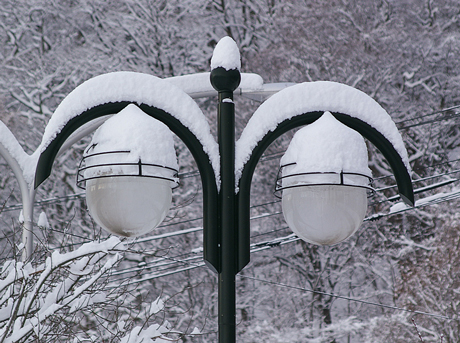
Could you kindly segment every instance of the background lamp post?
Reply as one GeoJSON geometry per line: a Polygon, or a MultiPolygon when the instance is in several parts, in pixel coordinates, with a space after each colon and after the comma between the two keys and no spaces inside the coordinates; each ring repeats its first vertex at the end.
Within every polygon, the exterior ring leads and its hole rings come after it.
{"type": "Polygon", "coordinates": [[[33,243],[33,217],[34,207],[35,189],[33,186],[33,176],[32,172],[27,172],[32,169],[29,166],[30,157],[23,149],[13,134],[4,123],[0,121],[0,154],[5,160],[11,169],[18,183],[21,195],[22,204],[23,232],[22,242],[24,246],[22,258],[25,261],[32,253],[34,248],[33,243]]]}
{"type": "MultiPolygon", "coordinates": [[[[211,63],[210,82],[218,93],[217,142],[212,136],[205,117],[194,101],[183,91],[171,82],[149,75],[137,73],[114,73],[98,76],[82,84],[65,98],[50,120],[43,139],[35,176],[36,188],[50,175],[53,162],[58,152],[75,133],[88,123],[104,116],[120,112],[133,103],[145,114],[162,122],[183,141],[193,155],[200,173],[203,191],[203,242],[204,260],[209,267],[218,274],[218,309],[219,343],[236,343],[236,297],[235,276],[249,263],[250,230],[249,226],[250,192],[252,178],[256,164],[267,147],[278,137],[289,130],[314,123],[327,111],[332,112],[325,117],[337,121],[362,135],[378,148],[388,161],[395,175],[401,197],[411,205],[414,200],[407,155],[401,137],[390,117],[374,100],[354,88],[331,82],[318,82],[299,84],[283,89],[264,102],[250,119],[239,140],[235,142],[235,112],[233,96],[241,81],[239,52],[235,42],[226,36],[216,46],[211,63]]],[[[171,169],[176,169],[173,161],[146,161],[156,166],[155,178],[164,177],[169,186],[176,181],[171,169]]],[[[361,186],[366,188],[368,184],[356,183],[356,177],[363,179],[362,175],[344,174],[349,170],[329,170],[358,187],[362,198],[361,186]]],[[[112,160],[107,163],[101,163],[103,168],[115,168],[117,162],[112,160]]],[[[140,139],[145,146],[151,144],[153,136],[140,139]]],[[[126,178],[138,179],[139,175],[134,176],[124,172],[126,178]]],[[[175,159],[175,153],[167,153],[168,158],[175,159]]],[[[118,178],[113,174],[106,180],[118,178]]],[[[323,156],[325,160],[337,156],[323,156]]],[[[131,135],[127,142],[137,137],[131,135]]],[[[367,169],[363,174],[367,180],[367,169]]],[[[258,95],[264,92],[263,86],[258,95]]]]}

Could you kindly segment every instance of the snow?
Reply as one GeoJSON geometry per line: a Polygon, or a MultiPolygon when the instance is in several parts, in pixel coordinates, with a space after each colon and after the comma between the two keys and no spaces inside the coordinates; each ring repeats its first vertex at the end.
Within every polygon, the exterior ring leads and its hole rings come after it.
{"type": "Polygon", "coordinates": [[[279,123],[294,116],[313,111],[326,111],[343,113],[364,121],[384,135],[392,144],[402,159],[408,171],[411,171],[407,154],[402,138],[390,116],[378,103],[366,94],[352,87],[340,83],[324,81],[302,83],[286,88],[275,94],[261,105],[252,116],[236,144],[236,160],[235,164],[237,185],[245,164],[250,158],[252,151],[268,132],[273,131],[279,123]]]}
{"type": "Polygon", "coordinates": [[[430,246],[430,241],[423,242],[426,244],[419,244],[415,242],[411,239],[403,235],[399,237],[400,238],[393,241],[393,244],[398,244],[404,247],[400,249],[397,255],[397,259],[401,258],[407,254],[412,252],[417,249],[422,249],[426,251],[434,251],[438,250],[436,246],[430,246]]]}
{"type": "Polygon", "coordinates": [[[414,208],[421,207],[428,205],[432,205],[438,202],[442,202],[446,199],[450,199],[457,198],[460,193],[460,189],[455,188],[450,192],[445,193],[443,192],[439,193],[425,197],[416,201],[413,207],[409,206],[403,202],[399,202],[395,204],[390,207],[389,214],[393,214],[405,211],[406,210],[414,208]]]}
{"type": "Polygon", "coordinates": [[[144,329],[140,326],[137,326],[132,329],[130,333],[123,337],[120,341],[120,343],[154,343],[152,342],[159,343],[167,343],[171,341],[171,340],[165,337],[164,338],[164,334],[169,332],[170,330],[164,326],[158,324],[154,324],[144,329]]]}
{"type": "Polygon", "coordinates": [[[120,320],[117,322],[118,330],[121,331],[125,331],[125,327],[126,323],[124,320],[120,320]]]}
{"type": "Polygon", "coordinates": [[[231,70],[235,69],[240,70],[241,68],[241,62],[239,49],[235,41],[230,37],[226,36],[221,39],[217,44],[214,50],[211,60],[211,70],[222,67],[226,70],[231,70]]]}
{"type": "Polygon", "coordinates": [[[46,213],[43,211],[42,211],[39,216],[39,218],[37,224],[38,227],[47,229],[51,226],[50,225],[47,218],[46,213]]]}
{"type": "Polygon", "coordinates": [[[115,72],[97,76],[83,83],[74,90],[63,100],[54,113],[46,127],[41,144],[35,153],[39,154],[44,151],[50,143],[70,120],[87,110],[98,105],[110,102],[128,101],[138,104],[145,104],[162,109],[177,119],[195,135],[203,146],[205,152],[209,156],[210,162],[216,175],[216,183],[220,185],[218,146],[212,135],[206,119],[198,105],[184,91],[167,81],[151,75],[132,72],[115,72]]]}
{"type": "MultiPolygon", "coordinates": [[[[329,172],[347,172],[358,173],[371,176],[371,172],[368,166],[368,155],[366,146],[363,138],[360,134],[341,123],[329,112],[325,112],[317,121],[300,129],[294,136],[280,162],[281,166],[293,163],[296,165],[291,165],[283,169],[283,176],[302,173],[329,172]]],[[[300,181],[298,177],[291,177],[283,179],[283,186],[288,186],[300,182],[324,182],[324,176],[329,179],[331,175],[309,175],[308,180],[306,180],[304,175],[300,181]],[[320,176],[320,180],[314,180],[320,176]]],[[[362,183],[362,177],[355,180],[351,180],[351,183],[366,186],[367,182],[362,183]]],[[[336,175],[332,175],[333,179],[329,182],[339,183],[340,179],[336,175]]]]}
{"type": "Polygon", "coordinates": [[[92,254],[99,252],[104,252],[118,250],[122,251],[127,249],[124,243],[121,242],[119,238],[115,236],[110,236],[107,240],[100,242],[90,242],[84,244],[76,250],[68,253],[62,254],[55,250],[49,258],[49,263],[46,267],[50,269],[57,267],[55,266],[61,265],[81,256],[92,254]]]}
{"type": "Polygon", "coordinates": [[[260,75],[252,73],[241,73],[241,81],[238,88],[235,90],[235,94],[243,94],[244,92],[251,91],[263,90],[264,88],[264,83],[263,79],[260,75]]]}
{"type": "MultiPolygon", "coordinates": [[[[113,116],[97,129],[90,144],[88,149],[85,151],[85,155],[89,155],[117,151],[131,151],[128,153],[98,155],[87,159],[87,165],[94,165],[120,163],[136,163],[140,160],[144,163],[154,164],[178,170],[178,166],[172,133],[166,125],[146,114],[134,104],[130,104],[124,109],[113,116]]],[[[138,166],[130,166],[123,165],[117,166],[112,165],[103,167],[90,168],[85,171],[85,178],[106,173],[115,174],[138,174],[138,166]]],[[[160,175],[167,177],[171,177],[171,171],[163,168],[151,168],[145,167],[142,173],[160,175]]]]}
{"type": "MultiPolygon", "coordinates": [[[[207,96],[217,95],[217,91],[212,86],[210,82],[210,72],[204,72],[206,73],[201,73],[165,78],[164,80],[169,82],[179,88],[192,97],[207,96]]],[[[264,87],[264,81],[260,75],[252,73],[241,73],[241,81],[239,86],[235,92],[235,94],[243,94],[247,92],[263,91],[264,87]]]]}
{"type": "MultiPolygon", "coordinates": [[[[16,161],[23,172],[23,175],[27,183],[31,184],[34,176],[35,170],[35,159],[31,158],[23,149],[13,134],[4,123],[0,120],[0,144],[4,149],[5,151],[0,150],[0,154],[4,155],[7,153],[16,161]]],[[[8,161],[9,161],[8,156],[2,156],[8,161]]]]}
{"type": "Polygon", "coordinates": [[[31,332],[44,331],[46,327],[45,320],[61,309],[67,307],[72,311],[84,306],[104,301],[105,295],[99,292],[88,293],[89,290],[103,274],[107,273],[122,257],[117,252],[127,248],[117,237],[111,237],[105,241],[86,243],[76,250],[66,253],[53,252],[52,256],[46,259],[46,263],[33,267],[31,262],[26,263],[6,261],[2,271],[0,282],[1,298],[0,320],[4,320],[17,311],[13,317],[14,321],[12,331],[7,326],[0,328],[0,335],[6,332],[10,335],[3,337],[6,342],[15,342],[21,340],[31,332]],[[22,278],[27,278],[33,274],[40,277],[33,281],[20,297],[15,299],[10,297],[11,289],[22,278]],[[106,254],[110,254],[104,265],[93,275],[81,285],[74,287],[77,275],[85,275],[93,270],[94,265],[106,254]],[[59,281],[53,279],[53,283],[49,284],[49,278],[56,273],[56,268],[68,266],[70,273],[59,281]]]}
{"type": "Polygon", "coordinates": [[[390,207],[389,213],[393,214],[394,213],[400,212],[410,208],[409,206],[402,202],[398,202],[390,207]]]}
{"type": "Polygon", "coordinates": [[[191,335],[200,335],[201,333],[201,332],[196,326],[191,333],[191,335]]]}
{"type": "Polygon", "coordinates": [[[165,305],[163,300],[159,297],[153,302],[152,302],[149,313],[150,315],[154,315],[158,313],[164,309],[165,305]]]}

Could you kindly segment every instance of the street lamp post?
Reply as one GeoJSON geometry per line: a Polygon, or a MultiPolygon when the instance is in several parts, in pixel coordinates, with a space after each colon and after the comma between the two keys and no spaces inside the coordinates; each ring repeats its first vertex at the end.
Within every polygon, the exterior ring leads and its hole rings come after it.
{"type": "MultiPolygon", "coordinates": [[[[414,200],[406,153],[396,128],[387,114],[371,99],[362,93],[350,87],[333,83],[300,84],[285,89],[270,98],[256,111],[237,142],[235,140],[235,109],[233,94],[240,84],[239,53],[234,42],[228,36],[218,43],[211,64],[210,82],[218,94],[217,143],[210,138],[210,133],[200,127],[207,124],[196,108],[196,104],[183,92],[162,80],[147,75],[135,73],[113,74],[97,77],[80,86],[66,98],[56,111],[54,120],[44,138],[35,176],[36,188],[50,175],[54,159],[61,148],[74,133],[95,119],[119,112],[133,102],[146,114],[162,122],[183,141],[192,153],[200,172],[203,189],[204,260],[209,267],[218,274],[218,307],[219,343],[236,343],[236,296],[235,277],[249,262],[250,241],[249,218],[251,181],[257,162],[267,147],[279,136],[292,129],[313,123],[321,117],[325,111],[331,111],[331,117],[365,137],[381,151],[388,161],[395,175],[400,194],[407,203],[412,204],[414,200]],[[93,93],[105,83],[111,84],[100,97],[94,98],[93,93]],[[167,103],[168,98],[179,100],[183,104],[167,103]],[[373,116],[368,116],[367,111],[373,111],[373,116]],[[290,108],[286,103],[297,104],[290,108]]],[[[341,170],[339,187],[345,186],[341,170]]]]}
{"type": "Polygon", "coordinates": [[[240,80],[239,72],[235,69],[228,71],[220,67],[211,71],[211,83],[218,92],[218,140],[221,171],[221,190],[219,194],[219,201],[220,205],[218,210],[220,233],[220,239],[218,245],[220,245],[218,283],[218,308],[219,338],[224,342],[236,342],[235,313],[236,298],[235,277],[237,273],[237,243],[235,196],[235,115],[233,99],[233,92],[238,87],[240,80]]]}

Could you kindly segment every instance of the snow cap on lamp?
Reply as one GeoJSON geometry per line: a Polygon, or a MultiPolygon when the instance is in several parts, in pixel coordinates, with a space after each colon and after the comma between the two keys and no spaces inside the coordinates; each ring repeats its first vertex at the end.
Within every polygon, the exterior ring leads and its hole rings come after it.
{"type": "MultiPolygon", "coordinates": [[[[110,151],[125,151],[129,150],[129,154],[122,156],[117,156],[118,160],[123,159],[123,162],[131,162],[136,163],[140,159],[144,162],[149,163],[153,163],[175,169],[179,168],[178,166],[172,134],[166,125],[143,112],[140,108],[133,104],[131,104],[110,118],[102,125],[98,129],[94,134],[90,145],[91,149],[86,149],[85,154],[95,154],[110,151]]],[[[90,173],[94,171],[90,169],[86,172],[90,173]]],[[[122,173],[122,168],[120,168],[118,173],[122,173]]],[[[113,169],[113,173],[117,172],[113,169]]]]}

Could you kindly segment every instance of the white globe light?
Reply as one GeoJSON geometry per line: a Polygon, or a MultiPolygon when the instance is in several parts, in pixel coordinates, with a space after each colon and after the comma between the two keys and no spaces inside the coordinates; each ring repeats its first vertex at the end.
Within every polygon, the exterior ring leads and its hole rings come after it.
{"type": "Polygon", "coordinates": [[[150,232],[162,222],[171,206],[172,197],[171,182],[163,179],[133,176],[116,176],[114,177],[105,177],[87,180],[86,189],[86,198],[89,211],[93,219],[102,227],[109,232],[118,235],[128,237],[136,237],[150,232]]]}
{"type": "Polygon", "coordinates": [[[291,229],[295,233],[302,239],[310,243],[318,245],[333,245],[341,242],[348,238],[358,229],[362,222],[366,213],[367,207],[367,192],[365,188],[334,185],[319,185],[317,186],[302,186],[284,189],[282,197],[282,206],[285,219],[291,229]]]}

